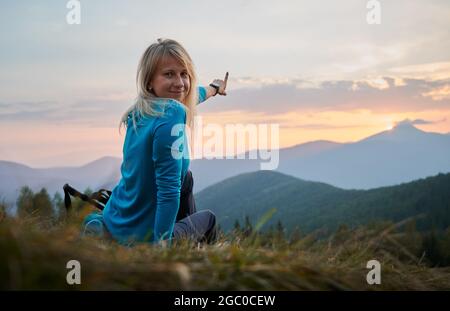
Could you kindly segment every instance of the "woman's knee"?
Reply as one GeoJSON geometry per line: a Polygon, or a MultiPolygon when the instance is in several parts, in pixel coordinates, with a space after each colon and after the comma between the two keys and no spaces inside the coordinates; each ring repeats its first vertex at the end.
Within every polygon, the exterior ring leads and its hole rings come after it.
{"type": "Polygon", "coordinates": [[[200,211],[201,212],[202,212],[209,221],[209,223],[210,223],[214,226],[216,222],[216,216],[213,211],[212,211],[208,209],[200,211]]]}
{"type": "Polygon", "coordinates": [[[216,217],[214,213],[210,210],[204,210],[203,212],[207,215],[208,219],[208,229],[205,233],[205,236],[206,242],[210,244],[215,242],[217,239],[217,234],[216,217]]]}

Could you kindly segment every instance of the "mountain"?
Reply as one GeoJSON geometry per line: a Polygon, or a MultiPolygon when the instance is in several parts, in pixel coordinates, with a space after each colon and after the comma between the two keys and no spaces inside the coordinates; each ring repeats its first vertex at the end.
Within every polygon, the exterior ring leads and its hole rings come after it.
{"type": "MultiPolygon", "coordinates": [[[[344,189],[367,189],[398,184],[433,175],[450,172],[450,135],[426,132],[420,130],[409,124],[401,123],[389,131],[385,131],[353,143],[337,143],[329,141],[314,141],[279,150],[279,164],[276,171],[301,179],[322,182],[344,189]]],[[[8,202],[15,202],[22,185],[29,185],[35,192],[45,186],[51,194],[60,189],[66,181],[81,191],[88,187],[94,189],[103,188],[112,189],[119,181],[121,158],[105,157],[79,167],[69,167],[38,169],[12,162],[0,161],[0,199],[4,199],[8,202]]],[[[263,160],[259,159],[251,159],[248,152],[243,155],[245,159],[200,159],[191,161],[191,168],[194,178],[194,192],[199,192],[207,187],[239,174],[260,171],[263,160]]]]}
{"type": "Polygon", "coordinates": [[[378,188],[369,190],[344,190],[322,183],[301,180],[281,173],[270,171],[260,171],[239,175],[225,180],[201,191],[195,195],[196,199],[197,209],[210,209],[216,214],[219,224],[225,231],[232,228],[237,219],[243,225],[245,216],[249,216],[250,220],[254,224],[266,213],[275,207],[276,211],[272,218],[265,224],[265,228],[276,223],[280,220],[289,231],[297,227],[303,232],[307,233],[320,228],[334,230],[341,224],[352,226],[370,223],[377,220],[399,222],[410,217],[422,214],[426,216],[417,220],[418,229],[423,230],[432,228],[445,229],[450,225],[450,174],[443,174],[395,186],[378,188]]]}
{"type": "Polygon", "coordinates": [[[444,135],[437,133],[425,132],[418,129],[409,123],[400,123],[391,130],[387,130],[376,134],[366,138],[361,141],[381,141],[404,142],[411,142],[419,140],[423,140],[438,139],[444,135]]]}
{"type": "MultiPolygon", "coordinates": [[[[303,179],[324,182],[345,189],[367,189],[397,184],[437,174],[450,172],[450,135],[434,133],[422,131],[409,124],[401,123],[389,131],[385,131],[353,143],[345,143],[341,144],[325,141],[320,141],[302,144],[291,148],[279,149],[279,165],[276,171],[303,179]]],[[[191,167],[196,182],[195,187],[196,193],[208,186],[238,174],[259,170],[262,160],[222,160],[218,159],[210,160],[194,160],[191,167]]]]}
{"type": "Polygon", "coordinates": [[[422,131],[409,124],[402,124],[389,131],[383,132],[354,143],[345,144],[310,157],[305,157],[301,159],[285,160],[280,156],[279,172],[285,173],[299,178],[324,182],[346,189],[367,189],[397,184],[428,176],[450,172],[450,139],[447,135],[422,131]]]}
{"type": "MultiPolygon", "coordinates": [[[[209,186],[227,178],[248,172],[260,171],[261,163],[266,161],[262,161],[259,159],[251,159],[248,151],[243,156],[244,159],[214,159],[210,160],[204,159],[198,159],[191,162],[190,168],[193,174],[195,180],[194,185],[194,191],[197,192],[209,186]]],[[[301,144],[279,150],[279,163],[293,163],[294,166],[296,161],[301,161],[305,158],[312,157],[316,155],[330,151],[337,148],[343,144],[329,141],[320,140],[301,144]]]]}
{"type": "Polygon", "coordinates": [[[94,190],[102,187],[114,180],[119,180],[120,176],[120,172],[118,168],[120,167],[121,159],[112,157],[104,157],[80,167],[33,168],[17,163],[5,161],[0,161],[0,198],[11,204],[15,202],[18,196],[21,187],[27,185],[34,191],[38,191],[45,186],[48,191],[51,196],[57,191],[62,192],[62,187],[65,183],[69,183],[79,190],[84,190],[88,187],[94,190]]]}

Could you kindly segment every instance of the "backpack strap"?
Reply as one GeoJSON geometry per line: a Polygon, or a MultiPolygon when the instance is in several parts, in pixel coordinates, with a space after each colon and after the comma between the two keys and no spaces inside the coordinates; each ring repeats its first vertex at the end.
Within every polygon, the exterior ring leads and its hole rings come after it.
{"type": "Polygon", "coordinates": [[[64,201],[66,209],[69,210],[71,207],[71,201],[70,196],[77,197],[84,201],[89,203],[101,210],[103,210],[110,197],[112,193],[111,191],[105,189],[101,189],[98,191],[93,193],[89,196],[85,194],[80,192],[68,184],[63,185],[64,195],[64,201]]]}

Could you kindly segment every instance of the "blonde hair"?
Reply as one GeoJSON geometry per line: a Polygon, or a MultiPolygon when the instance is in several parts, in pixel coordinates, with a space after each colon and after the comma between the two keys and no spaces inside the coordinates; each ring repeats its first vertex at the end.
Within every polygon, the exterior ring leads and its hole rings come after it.
{"type": "Polygon", "coordinates": [[[150,45],[143,54],[138,65],[136,77],[137,95],[134,103],[122,116],[119,128],[123,125],[127,128],[128,117],[131,113],[134,128],[136,129],[136,116],[160,116],[164,114],[155,109],[155,102],[159,99],[150,91],[150,83],[156,71],[158,65],[163,58],[167,56],[171,56],[178,60],[186,69],[190,79],[190,89],[182,104],[186,107],[187,117],[186,124],[192,129],[198,97],[197,90],[197,78],[192,60],[187,52],[181,44],[174,40],[168,39],[163,39],[159,38],[156,42],[150,45]]]}

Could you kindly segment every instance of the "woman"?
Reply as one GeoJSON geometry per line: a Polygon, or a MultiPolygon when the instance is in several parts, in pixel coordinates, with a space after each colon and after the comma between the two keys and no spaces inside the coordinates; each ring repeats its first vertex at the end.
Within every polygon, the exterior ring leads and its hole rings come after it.
{"type": "Polygon", "coordinates": [[[119,183],[113,190],[110,198],[103,212],[103,219],[107,230],[115,240],[125,243],[134,241],[169,242],[173,239],[190,238],[197,241],[214,242],[216,233],[215,215],[209,210],[196,212],[192,193],[193,181],[189,166],[189,152],[185,124],[192,127],[196,105],[217,94],[226,95],[228,72],[223,80],[216,79],[207,87],[196,87],[196,76],[192,61],[186,50],[177,41],[166,39],[158,39],[156,43],[151,44],[144,53],[139,64],[137,74],[137,83],[138,95],[135,104],[130,107],[123,116],[121,122],[127,130],[123,148],[123,162],[121,166],[122,177],[119,183]]]}

